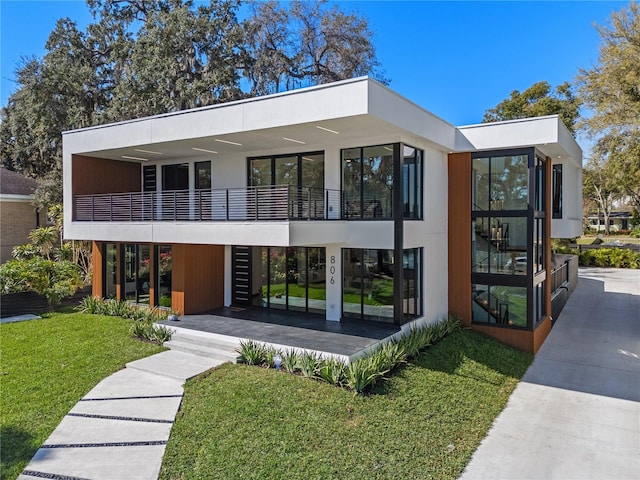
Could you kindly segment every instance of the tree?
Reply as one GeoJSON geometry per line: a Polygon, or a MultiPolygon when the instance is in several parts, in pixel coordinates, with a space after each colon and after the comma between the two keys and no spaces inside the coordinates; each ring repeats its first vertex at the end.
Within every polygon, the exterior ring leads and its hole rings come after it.
{"type": "Polygon", "coordinates": [[[62,201],[61,131],[208,105],[254,95],[270,93],[303,85],[311,85],[368,74],[385,81],[377,72],[379,67],[366,19],[342,12],[336,4],[330,8],[325,0],[314,2],[295,1],[289,5],[273,2],[254,3],[254,13],[242,26],[236,18],[241,0],[211,0],[206,4],[190,0],[86,0],[95,20],[82,32],[70,19],[61,19],[49,36],[44,57],[26,59],[16,72],[18,88],[10,97],[1,114],[0,135],[0,156],[3,166],[40,180],[36,198],[39,206],[62,201]]]}
{"type": "Polygon", "coordinates": [[[50,310],[64,298],[71,296],[82,284],[77,266],[73,262],[67,261],[52,261],[38,256],[27,260],[12,260],[0,266],[0,292],[5,293],[10,293],[18,291],[32,291],[46,297],[50,310]]]}
{"type": "Polygon", "coordinates": [[[590,136],[597,141],[593,150],[601,162],[607,163],[607,172],[621,189],[621,194],[627,196],[636,209],[640,209],[640,5],[632,1],[628,7],[612,13],[609,25],[597,27],[601,38],[598,63],[590,69],[582,69],[576,79],[578,91],[585,105],[592,114],[583,120],[582,125],[590,136]]]}
{"type": "Polygon", "coordinates": [[[130,47],[127,58],[122,61],[124,71],[114,90],[114,96],[109,109],[111,118],[120,120],[198,107],[236,99],[242,96],[239,80],[240,49],[243,39],[243,32],[236,18],[238,3],[234,0],[212,0],[209,5],[200,5],[195,9],[191,1],[182,2],[177,0],[156,9],[139,12],[144,20],[130,47]]]}
{"type": "Polygon", "coordinates": [[[495,107],[487,110],[484,115],[483,122],[487,123],[501,121],[558,114],[572,134],[576,134],[576,126],[580,113],[581,100],[573,95],[570,85],[566,82],[556,87],[553,93],[549,83],[544,80],[533,85],[523,92],[516,90],[512,91],[509,98],[502,101],[495,107]]]}
{"type": "Polygon", "coordinates": [[[383,83],[388,83],[381,72],[372,41],[373,35],[365,18],[341,11],[337,5],[330,7],[326,0],[311,2],[296,0],[288,4],[271,0],[266,2],[252,2],[253,14],[244,24],[247,43],[245,57],[244,75],[249,81],[252,95],[266,94],[303,86],[316,85],[369,74],[383,83]]]}
{"type": "Polygon", "coordinates": [[[605,234],[609,235],[610,231],[609,220],[615,201],[620,198],[620,187],[611,172],[612,168],[612,163],[607,161],[603,157],[595,156],[588,162],[583,171],[583,195],[588,199],[592,200],[598,208],[598,217],[603,216],[605,234]]]}

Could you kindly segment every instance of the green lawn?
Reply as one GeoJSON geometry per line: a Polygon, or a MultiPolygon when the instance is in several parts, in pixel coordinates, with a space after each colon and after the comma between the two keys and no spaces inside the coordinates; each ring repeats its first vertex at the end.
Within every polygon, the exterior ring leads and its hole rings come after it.
{"type": "Polygon", "coordinates": [[[453,334],[401,369],[370,396],[354,396],[351,392],[304,378],[261,368],[227,364],[187,382],[185,396],[168,444],[161,473],[162,479],[196,479],[279,478],[296,479],[337,478],[341,479],[386,478],[454,479],[459,476],[531,361],[532,356],[505,346],[483,335],[467,331],[461,331],[453,334]]]}
{"type": "Polygon", "coordinates": [[[140,342],[128,336],[131,321],[119,318],[73,313],[57,313],[48,315],[44,319],[0,325],[0,380],[1,384],[0,405],[0,442],[1,450],[0,479],[15,479],[40,446],[75,403],[105,377],[124,367],[127,362],[159,352],[162,348],[153,344],[140,342]]]}

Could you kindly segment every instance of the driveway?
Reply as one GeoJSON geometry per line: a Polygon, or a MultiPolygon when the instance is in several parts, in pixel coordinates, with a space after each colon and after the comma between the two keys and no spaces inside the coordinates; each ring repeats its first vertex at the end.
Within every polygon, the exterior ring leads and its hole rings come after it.
{"type": "Polygon", "coordinates": [[[640,270],[580,268],[578,285],[532,364],[462,475],[460,480],[483,479],[640,479],[640,270]]]}

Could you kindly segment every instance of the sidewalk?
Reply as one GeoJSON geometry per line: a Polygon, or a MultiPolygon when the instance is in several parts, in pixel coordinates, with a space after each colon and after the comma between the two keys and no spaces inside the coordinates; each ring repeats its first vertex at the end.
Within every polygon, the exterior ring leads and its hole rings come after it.
{"type": "Polygon", "coordinates": [[[185,380],[223,362],[211,359],[169,350],[128,364],[126,368],[106,378],[87,394],[66,416],[38,451],[18,479],[29,480],[40,478],[59,480],[123,480],[154,480],[158,477],[166,444],[183,395],[183,384],[185,380]]]}
{"type": "Polygon", "coordinates": [[[581,268],[578,286],[536,357],[487,436],[481,444],[460,479],[580,479],[639,479],[640,471],[640,270],[581,268]]]}

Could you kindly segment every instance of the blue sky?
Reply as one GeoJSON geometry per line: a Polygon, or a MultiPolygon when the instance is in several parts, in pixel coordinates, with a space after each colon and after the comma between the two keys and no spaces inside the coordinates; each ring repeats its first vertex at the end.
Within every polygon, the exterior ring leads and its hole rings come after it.
{"type": "MultiPolygon", "coordinates": [[[[536,82],[546,80],[554,86],[573,79],[579,68],[589,68],[597,60],[599,36],[593,24],[604,24],[611,12],[625,6],[629,2],[607,1],[495,1],[339,1],[343,9],[356,11],[366,16],[375,35],[374,43],[387,77],[391,80],[390,87],[405,97],[455,125],[461,125],[480,122],[485,110],[494,106],[516,89],[524,90],[536,82]]],[[[14,71],[22,56],[43,56],[46,40],[57,19],[67,15],[83,29],[91,19],[86,3],[80,0],[56,1],[0,0],[1,62],[1,102],[3,106],[15,88],[14,71]]]]}

